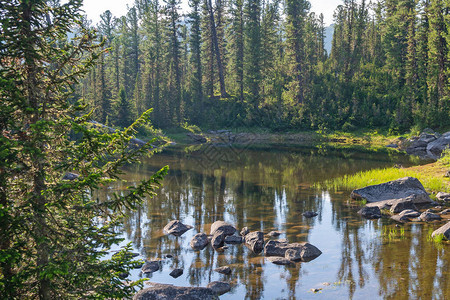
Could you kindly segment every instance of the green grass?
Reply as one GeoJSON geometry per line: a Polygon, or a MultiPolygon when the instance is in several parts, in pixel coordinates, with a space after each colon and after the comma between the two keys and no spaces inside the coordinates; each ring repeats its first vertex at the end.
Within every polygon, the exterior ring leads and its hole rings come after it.
{"type": "Polygon", "coordinates": [[[439,177],[426,174],[425,173],[407,169],[389,168],[385,168],[383,169],[375,169],[361,172],[351,175],[344,175],[346,176],[324,181],[326,182],[314,185],[318,188],[325,188],[331,190],[347,189],[348,190],[364,187],[370,185],[374,185],[398,179],[404,177],[415,177],[421,182],[427,191],[435,191],[450,192],[449,182],[441,176],[439,177]]]}

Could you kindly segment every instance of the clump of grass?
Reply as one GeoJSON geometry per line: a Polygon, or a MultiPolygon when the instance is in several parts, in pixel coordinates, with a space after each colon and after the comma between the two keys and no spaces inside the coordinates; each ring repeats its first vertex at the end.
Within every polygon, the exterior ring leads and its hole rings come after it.
{"type": "Polygon", "coordinates": [[[331,190],[347,189],[348,190],[355,189],[370,185],[375,185],[405,177],[415,177],[421,182],[426,190],[431,191],[443,191],[450,192],[450,186],[448,181],[442,177],[438,177],[420,172],[407,169],[389,168],[384,168],[382,169],[375,169],[367,171],[363,171],[352,175],[345,175],[345,176],[329,180],[322,183],[316,184],[314,186],[319,189],[324,188],[331,190]]]}
{"type": "Polygon", "coordinates": [[[405,229],[402,227],[399,228],[401,229],[398,229],[394,227],[387,226],[383,226],[383,231],[382,236],[390,241],[397,239],[404,239],[405,237],[405,229]]]}

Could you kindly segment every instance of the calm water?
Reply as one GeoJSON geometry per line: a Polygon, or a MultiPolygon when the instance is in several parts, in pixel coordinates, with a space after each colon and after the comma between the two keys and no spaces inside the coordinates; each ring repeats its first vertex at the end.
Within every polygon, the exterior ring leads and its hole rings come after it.
{"type": "MultiPolygon", "coordinates": [[[[128,168],[126,176],[127,183],[120,183],[112,188],[117,190],[149,176],[155,170],[168,164],[170,171],[158,196],[150,200],[138,211],[130,214],[123,230],[126,241],[131,241],[142,259],[162,259],[162,269],[150,275],[150,281],[185,286],[206,286],[210,281],[222,280],[232,283],[233,289],[220,299],[405,299],[450,299],[450,250],[448,245],[437,245],[426,240],[429,230],[437,228],[441,224],[413,224],[403,226],[404,232],[388,219],[370,221],[362,219],[356,213],[357,209],[348,199],[349,191],[338,192],[314,189],[309,186],[318,181],[373,168],[391,166],[395,164],[412,165],[408,157],[396,154],[372,153],[316,147],[296,146],[209,146],[187,147],[173,146],[140,164],[128,168]],[[199,232],[209,233],[210,225],[217,220],[225,220],[240,230],[244,226],[267,233],[275,229],[284,233],[278,238],[285,238],[290,242],[310,242],[324,253],[313,261],[292,266],[277,266],[266,260],[263,254],[255,255],[242,245],[231,245],[222,252],[215,251],[210,246],[200,251],[193,251],[189,245],[192,236],[199,232]],[[180,237],[163,235],[162,228],[173,218],[195,227],[180,237]],[[232,275],[220,274],[212,270],[225,264],[232,268],[232,275]],[[311,219],[303,218],[302,211],[314,210],[320,215],[311,219]],[[168,275],[175,268],[182,268],[185,274],[175,279],[168,275]],[[317,293],[312,293],[311,288],[322,289],[317,293]],[[165,258],[170,253],[174,258],[165,258]]],[[[133,270],[130,279],[142,278],[139,270],[133,270]]]]}

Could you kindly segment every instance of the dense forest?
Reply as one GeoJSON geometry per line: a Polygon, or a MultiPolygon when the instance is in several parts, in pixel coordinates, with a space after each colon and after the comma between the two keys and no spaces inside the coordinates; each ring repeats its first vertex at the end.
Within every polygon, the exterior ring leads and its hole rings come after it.
{"type": "Polygon", "coordinates": [[[310,129],[351,131],[356,128],[385,128],[394,133],[426,127],[445,127],[450,123],[449,112],[450,107],[448,78],[449,66],[450,18],[448,1],[430,0],[389,0],[372,2],[345,0],[335,11],[331,54],[324,49],[325,31],[323,16],[310,11],[310,2],[303,0],[189,0],[190,12],[182,15],[179,0],[137,0],[125,16],[115,17],[108,11],[104,12],[97,27],[99,41],[104,41],[101,62],[89,75],[80,87],[78,95],[88,100],[96,110],[96,120],[115,126],[126,126],[137,116],[149,108],[153,108],[152,122],[160,128],[177,127],[188,122],[205,128],[257,126],[275,130],[310,129]]]}

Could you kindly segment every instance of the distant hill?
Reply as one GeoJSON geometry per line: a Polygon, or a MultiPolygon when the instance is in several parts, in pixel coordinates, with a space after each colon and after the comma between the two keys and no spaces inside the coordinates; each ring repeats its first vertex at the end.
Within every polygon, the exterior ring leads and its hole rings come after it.
{"type": "Polygon", "coordinates": [[[324,47],[327,52],[328,55],[330,55],[332,46],[332,41],[334,30],[334,24],[329,25],[331,26],[326,27],[325,32],[325,36],[324,47]]]}

